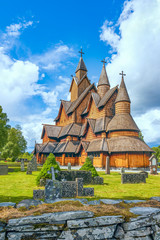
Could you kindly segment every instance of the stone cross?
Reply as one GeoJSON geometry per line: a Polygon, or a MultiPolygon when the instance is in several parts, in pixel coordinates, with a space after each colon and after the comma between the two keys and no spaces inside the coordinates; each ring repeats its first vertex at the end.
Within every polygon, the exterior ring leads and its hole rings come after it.
{"type": "Polygon", "coordinates": [[[107,156],[106,159],[106,167],[105,172],[106,174],[110,174],[110,169],[109,156],[107,156]]]}
{"type": "Polygon", "coordinates": [[[68,170],[71,171],[71,163],[68,163],[68,170]]]}
{"type": "Polygon", "coordinates": [[[21,171],[24,172],[25,171],[24,160],[25,159],[21,159],[21,171]]]}
{"type": "Polygon", "coordinates": [[[55,180],[55,173],[56,173],[60,172],[58,170],[54,170],[54,167],[51,167],[51,170],[47,172],[47,173],[52,175],[52,180],[55,180]]]}

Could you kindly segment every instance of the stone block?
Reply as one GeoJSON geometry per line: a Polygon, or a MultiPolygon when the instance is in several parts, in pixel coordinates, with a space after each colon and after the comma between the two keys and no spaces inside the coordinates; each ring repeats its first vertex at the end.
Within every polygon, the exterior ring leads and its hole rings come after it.
{"type": "Polygon", "coordinates": [[[144,171],[141,171],[140,174],[144,174],[147,179],[148,177],[148,172],[144,171]]]}
{"type": "Polygon", "coordinates": [[[0,207],[14,207],[15,208],[16,207],[16,203],[10,202],[2,202],[1,204],[0,202],[0,207]]]}
{"type": "Polygon", "coordinates": [[[6,165],[0,165],[0,175],[7,175],[8,173],[8,166],[6,165]]]}
{"type": "Polygon", "coordinates": [[[45,188],[45,199],[48,200],[53,200],[57,198],[61,198],[62,196],[62,186],[60,182],[55,180],[54,181],[52,180],[48,180],[46,185],[45,188]]]}
{"type": "Polygon", "coordinates": [[[44,199],[45,195],[44,194],[44,190],[39,189],[37,190],[33,190],[33,199],[36,200],[40,199],[44,199]]]}
{"type": "Polygon", "coordinates": [[[75,181],[77,177],[78,178],[83,178],[83,184],[88,184],[92,182],[92,175],[90,171],[69,171],[65,170],[67,171],[61,171],[57,173],[57,175],[56,179],[60,181],[62,181],[62,179],[65,179],[67,181],[75,181]]]}
{"type": "Polygon", "coordinates": [[[98,185],[102,185],[104,183],[104,179],[101,177],[97,176],[92,179],[92,183],[98,185]]]}
{"type": "Polygon", "coordinates": [[[79,220],[73,220],[67,221],[67,225],[69,229],[86,228],[90,227],[105,226],[112,225],[120,223],[123,223],[124,221],[122,217],[123,216],[101,216],[103,217],[90,218],[79,220]]]}
{"type": "Polygon", "coordinates": [[[28,209],[30,208],[28,207],[35,206],[42,204],[44,202],[37,200],[30,199],[26,199],[21,201],[17,204],[17,208],[24,207],[28,209]]]}
{"type": "Polygon", "coordinates": [[[63,181],[65,182],[61,182],[62,190],[62,197],[70,198],[71,197],[76,197],[77,195],[77,182],[73,181],[63,181]]]}
{"type": "Polygon", "coordinates": [[[83,196],[83,178],[76,178],[77,188],[77,196],[83,196]]]}
{"type": "Polygon", "coordinates": [[[83,188],[83,196],[94,196],[94,188],[83,188]]]}
{"type": "Polygon", "coordinates": [[[123,184],[132,183],[130,184],[142,183],[146,183],[146,176],[144,174],[136,173],[124,173],[126,174],[122,174],[121,177],[121,183],[123,184]]]}
{"type": "Polygon", "coordinates": [[[46,184],[46,180],[47,179],[43,178],[41,179],[40,180],[40,186],[45,186],[46,184]]]}

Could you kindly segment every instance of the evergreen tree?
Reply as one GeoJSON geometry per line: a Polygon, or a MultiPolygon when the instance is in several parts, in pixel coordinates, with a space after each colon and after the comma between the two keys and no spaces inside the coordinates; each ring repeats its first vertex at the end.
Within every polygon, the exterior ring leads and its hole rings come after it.
{"type": "Polygon", "coordinates": [[[84,164],[83,165],[80,169],[81,170],[91,171],[92,175],[92,177],[99,176],[95,168],[92,163],[91,159],[88,157],[87,157],[84,164]]]}

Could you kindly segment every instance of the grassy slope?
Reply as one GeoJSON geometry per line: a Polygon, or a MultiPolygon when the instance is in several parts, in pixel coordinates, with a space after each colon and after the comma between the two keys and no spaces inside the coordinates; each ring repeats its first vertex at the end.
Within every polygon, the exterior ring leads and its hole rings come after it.
{"type": "MultiPolygon", "coordinates": [[[[95,191],[95,199],[99,198],[122,199],[148,199],[153,196],[160,196],[160,175],[156,176],[149,176],[146,184],[121,184],[121,178],[120,174],[116,173],[111,173],[111,175],[107,175],[103,172],[99,172],[99,175],[104,178],[104,185],[91,185],[85,187],[94,187],[95,191]]],[[[9,201],[18,202],[23,199],[33,198],[33,189],[37,189],[36,184],[36,177],[39,173],[34,171],[32,175],[28,175],[24,172],[14,172],[4,176],[0,176],[0,202],[9,201]]]]}

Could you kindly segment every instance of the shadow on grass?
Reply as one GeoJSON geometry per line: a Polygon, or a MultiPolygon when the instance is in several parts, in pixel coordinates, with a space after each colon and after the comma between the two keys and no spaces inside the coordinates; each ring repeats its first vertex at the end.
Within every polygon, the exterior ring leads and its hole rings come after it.
{"type": "Polygon", "coordinates": [[[17,203],[25,199],[32,199],[32,198],[28,196],[24,196],[12,197],[0,195],[0,203],[5,202],[12,202],[17,203]]]}

